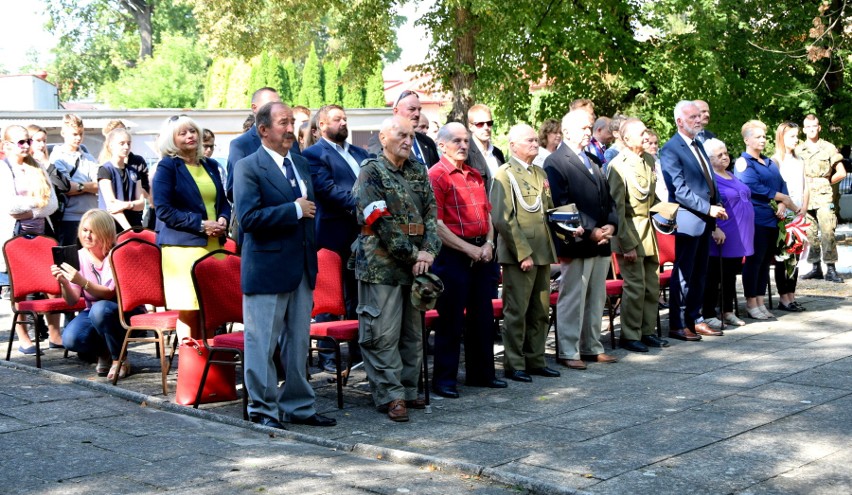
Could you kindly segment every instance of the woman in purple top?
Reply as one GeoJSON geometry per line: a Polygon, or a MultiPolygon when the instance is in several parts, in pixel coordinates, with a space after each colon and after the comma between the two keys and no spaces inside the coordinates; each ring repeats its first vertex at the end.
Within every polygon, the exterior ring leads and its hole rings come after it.
{"type": "Polygon", "coordinates": [[[785,217],[787,208],[795,211],[799,209],[791,200],[777,164],[762,154],[766,144],[766,125],[756,119],[745,123],[742,128],[742,133],[747,149],[735,163],[736,176],[751,189],[751,201],[754,211],[755,234],[754,239],[754,253],[747,257],[743,269],[743,284],[746,301],[746,311],[752,319],[764,320],[776,317],[765,308],[764,300],[769,276],[769,267],[775,257],[778,235],[778,220],[785,217]],[[774,207],[770,204],[773,200],[778,204],[774,207]]]}
{"type": "Polygon", "coordinates": [[[722,319],[726,325],[741,326],[746,324],[734,314],[734,303],[736,291],[736,276],[742,265],[742,258],[753,254],[754,218],[754,211],[750,201],[751,195],[750,189],[727,170],[730,164],[730,156],[724,143],[716,138],[705,141],[704,147],[714,171],[717,186],[722,203],[728,215],[728,220],[717,220],[709,252],[707,283],[704,294],[703,315],[706,323],[713,329],[722,329],[722,319]],[[716,308],[718,304],[721,311],[721,320],[717,317],[716,308]],[[722,300],[720,301],[720,283],[722,300]]]}
{"type": "MultiPolygon", "coordinates": [[[[92,209],[84,213],[79,224],[78,235],[82,248],[78,251],[80,271],[66,263],[51,266],[51,272],[60,283],[63,297],[68,305],[75,305],[81,297],[85,300],[86,308],[67,324],[62,334],[63,343],[66,348],[85,356],[98,357],[97,374],[111,380],[116,373],[121,379],[129,374],[130,367],[128,362],[122,363],[118,360],[125,335],[125,331],[120,323],[114,283],[108,255],[116,240],[115,222],[110,214],[103,210],[92,209]]],[[[143,306],[130,313],[128,317],[146,312],[143,306]]]]}

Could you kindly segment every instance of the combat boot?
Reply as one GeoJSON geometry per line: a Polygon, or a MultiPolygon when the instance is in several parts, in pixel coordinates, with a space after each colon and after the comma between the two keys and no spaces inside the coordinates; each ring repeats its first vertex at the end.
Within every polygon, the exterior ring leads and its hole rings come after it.
{"type": "Polygon", "coordinates": [[[827,263],[827,268],[824,279],[827,281],[838,283],[843,283],[843,279],[837,274],[834,263],[827,263]]]}
{"type": "Polygon", "coordinates": [[[819,279],[823,279],[823,273],[821,268],[821,264],[818,262],[813,265],[812,270],[806,274],[800,277],[800,278],[804,280],[819,279]]]}

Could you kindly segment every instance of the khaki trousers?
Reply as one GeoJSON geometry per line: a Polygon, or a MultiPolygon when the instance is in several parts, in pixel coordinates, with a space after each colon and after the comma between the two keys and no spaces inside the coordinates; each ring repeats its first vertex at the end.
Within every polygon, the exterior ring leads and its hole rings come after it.
{"type": "Polygon", "coordinates": [[[656,319],[658,311],[659,287],[659,278],[658,273],[659,265],[658,256],[639,256],[635,262],[626,262],[622,255],[617,255],[619,267],[624,281],[620,318],[621,326],[621,338],[627,340],[640,340],[642,336],[655,335],[656,319]]]}
{"type": "Polygon", "coordinates": [[[546,362],[544,357],[546,337],[549,327],[549,287],[550,265],[536,265],[528,272],[523,272],[517,264],[503,264],[503,282],[504,324],[503,336],[504,350],[504,369],[505,373],[546,367],[546,362]]]}
{"type": "Polygon", "coordinates": [[[575,258],[568,262],[562,262],[560,288],[557,304],[558,332],[560,359],[579,360],[581,355],[597,355],[604,352],[604,348],[600,341],[603,311],[606,294],[606,278],[609,268],[611,258],[599,256],[590,258],[575,258]]]}

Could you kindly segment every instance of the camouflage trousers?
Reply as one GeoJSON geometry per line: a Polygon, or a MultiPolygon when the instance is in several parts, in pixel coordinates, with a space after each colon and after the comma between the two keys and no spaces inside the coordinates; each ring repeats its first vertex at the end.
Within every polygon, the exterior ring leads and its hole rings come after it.
{"type": "Polygon", "coordinates": [[[808,241],[810,245],[807,259],[808,263],[814,264],[819,263],[822,255],[822,261],[826,263],[836,263],[838,259],[838,254],[835,237],[835,231],[837,224],[837,217],[836,217],[833,204],[829,204],[816,210],[809,210],[807,216],[807,220],[812,224],[807,230],[808,241]]]}

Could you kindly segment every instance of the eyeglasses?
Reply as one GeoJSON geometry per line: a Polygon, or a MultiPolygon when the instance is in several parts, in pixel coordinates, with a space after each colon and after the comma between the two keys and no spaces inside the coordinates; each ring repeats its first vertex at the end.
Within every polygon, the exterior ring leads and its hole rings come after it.
{"type": "Polygon", "coordinates": [[[471,124],[478,128],[482,128],[487,125],[489,128],[493,128],[494,121],[492,120],[488,120],[490,121],[474,122],[471,124]]]}
{"type": "Polygon", "coordinates": [[[23,148],[26,146],[30,146],[32,143],[32,139],[24,139],[16,142],[16,143],[19,148],[23,148]]]}
{"type": "Polygon", "coordinates": [[[404,90],[399,96],[394,105],[394,108],[396,108],[402,100],[408,97],[413,95],[416,96],[419,100],[419,95],[414,91],[408,90],[404,90]]]}

